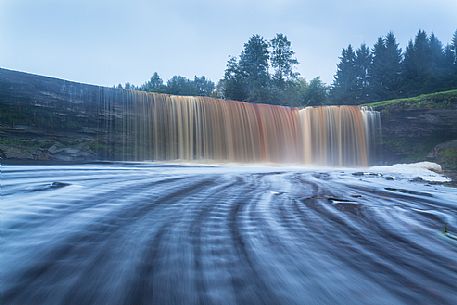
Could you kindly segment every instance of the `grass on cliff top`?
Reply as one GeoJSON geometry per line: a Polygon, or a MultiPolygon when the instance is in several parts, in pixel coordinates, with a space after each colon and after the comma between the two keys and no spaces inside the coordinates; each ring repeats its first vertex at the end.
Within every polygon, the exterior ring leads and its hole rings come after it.
{"type": "Polygon", "coordinates": [[[397,105],[398,104],[430,102],[446,100],[453,99],[457,100],[457,89],[450,90],[420,95],[415,97],[407,98],[396,99],[384,101],[375,102],[364,104],[365,106],[369,106],[375,108],[397,105]]]}

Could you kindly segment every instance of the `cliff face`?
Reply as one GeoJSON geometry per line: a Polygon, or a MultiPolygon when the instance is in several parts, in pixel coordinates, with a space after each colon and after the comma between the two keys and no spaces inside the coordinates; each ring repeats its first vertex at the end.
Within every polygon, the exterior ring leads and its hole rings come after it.
{"type": "Polygon", "coordinates": [[[103,114],[103,103],[105,96],[114,96],[117,90],[88,85],[13,71],[0,69],[0,156],[4,159],[33,160],[50,160],[73,161],[92,160],[102,158],[103,132],[100,118],[103,114]]]}
{"type": "MultiPolygon", "coordinates": [[[[122,103],[129,102],[129,91],[100,87],[2,69],[0,69],[0,157],[4,159],[33,160],[83,161],[116,159],[116,152],[121,141],[115,133],[107,134],[106,130],[113,130],[113,116],[130,115],[120,110],[122,103]]],[[[381,163],[413,162],[427,160],[438,162],[446,168],[457,168],[457,90],[422,96],[416,98],[375,103],[369,105],[381,112],[382,122],[382,153],[380,157],[381,163]]]]}
{"type": "Polygon", "coordinates": [[[428,160],[442,164],[446,168],[457,169],[457,90],[450,91],[420,96],[415,98],[376,103],[370,104],[373,108],[381,112],[382,122],[382,160],[386,163],[414,162],[428,160]]]}

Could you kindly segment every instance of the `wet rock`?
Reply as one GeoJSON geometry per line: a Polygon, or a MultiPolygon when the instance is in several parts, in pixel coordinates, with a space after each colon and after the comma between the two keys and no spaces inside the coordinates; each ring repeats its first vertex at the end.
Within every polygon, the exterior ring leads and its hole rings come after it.
{"type": "Polygon", "coordinates": [[[1,144],[0,146],[0,150],[2,151],[5,158],[10,159],[23,159],[34,160],[32,152],[26,150],[19,147],[15,147],[15,146],[1,144]]]}
{"type": "Polygon", "coordinates": [[[415,177],[415,178],[408,180],[411,182],[425,182],[425,180],[423,178],[419,177],[415,177]]]}
{"type": "Polygon", "coordinates": [[[452,141],[447,141],[439,144],[435,146],[433,150],[428,156],[430,158],[441,164],[448,169],[457,169],[457,140],[450,140],[452,141]]]}
{"type": "Polygon", "coordinates": [[[56,143],[52,145],[48,150],[49,153],[54,154],[58,153],[62,150],[63,146],[63,145],[59,143],[56,143]]]}
{"type": "Polygon", "coordinates": [[[57,182],[52,182],[50,186],[51,189],[56,189],[65,187],[70,185],[69,183],[57,182]]]}

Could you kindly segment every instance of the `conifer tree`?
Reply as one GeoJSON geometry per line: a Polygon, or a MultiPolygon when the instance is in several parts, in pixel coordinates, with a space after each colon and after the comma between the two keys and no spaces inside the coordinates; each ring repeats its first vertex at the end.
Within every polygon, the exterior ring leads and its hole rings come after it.
{"type": "Polygon", "coordinates": [[[331,92],[331,96],[333,100],[337,103],[346,104],[354,104],[358,102],[355,99],[356,85],[357,81],[355,63],[356,55],[351,45],[349,45],[347,49],[342,49],[342,54],[340,58],[340,62],[337,66],[337,71],[332,85],[331,92]]]}
{"type": "Polygon", "coordinates": [[[295,52],[291,48],[291,43],[284,34],[276,34],[275,38],[272,39],[270,43],[272,50],[270,58],[271,65],[274,70],[273,80],[274,84],[279,88],[283,89],[286,85],[286,81],[298,76],[298,74],[293,72],[294,66],[298,64],[297,60],[294,56],[295,52]]]}
{"type": "Polygon", "coordinates": [[[239,68],[247,88],[247,101],[258,102],[268,100],[268,87],[270,76],[269,78],[268,67],[269,53],[268,49],[269,45],[265,39],[259,35],[253,35],[244,46],[244,49],[240,57],[239,64],[239,68]]]}
{"type": "Polygon", "coordinates": [[[457,67],[457,30],[456,30],[453,35],[453,37],[451,43],[451,47],[454,53],[454,63],[457,67]]]}
{"type": "Polygon", "coordinates": [[[402,52],[393,33],[389,32],[385,38],[380,37],[374,46],[373,51],[373,62],[369,72],[370,86],[370,94],[371,100],[389,99],[398,97],[401,81],[401,75],[402,69],[401,65],[402,57],[402,52]]]}
{"type": "Polygon", "coordinates": [[[238,61],[235,57],[230,57],[225,71],[224,78],[222,81],[223,87],[223,94],[224,98],[229,99],[243,101],[247,99],[248,95],[247,91],[247,87],[244,76],[240,68],[238,61]]]}
{"type": "Polygon", "coordinates": [[[356,50],[356,55],[354,65],[355,63],[355,74],[356,78],[355,89],[355,100],[359,102],[367,101],[369,97],[368,94],[368,86],[369,82],[368,73],[372,60],[370,49],[365,45],[367,44],[362,44],[359,49],[356,50]]]}
{"type": "Polygon", "coordinates": [[[386,49],[384,39],[381,37],[379,37],[373,48],[372,53],[372,63],[369,69],[369,88],[370,100],[377,100],[382,99],[384,95],[383,84],[384,76],[383,78],[384,70],[384,64],[386,49]]]}

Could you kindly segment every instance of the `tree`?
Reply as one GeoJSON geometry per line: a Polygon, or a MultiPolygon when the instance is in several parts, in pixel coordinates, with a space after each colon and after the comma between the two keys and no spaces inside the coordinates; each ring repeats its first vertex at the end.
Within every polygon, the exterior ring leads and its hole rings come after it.
{"type": "Polygon", "coordinates": [[[328,90],[326,85],[321,81],[319,77],[316,77],[311,80],[305,90],[303,98],[304,102],[303,106],[315,106],[324,105],[327,101],[327,94],[328,90]]]}
{"type": "Polygon", "coordinates": [[[166,88],[163,82],[163,81],[160,77],[157,72],[154,72],[154,73],[150,80],[148,81],[140,87],[140,89],[145,91],[152,92],[165,92],[166,88]]]}
{"type": "Polygon", "coordinates": [[[455,58],[454,53],[450,44],[449,44],[447,45],[446,45],[443,51],[442,76],[442,80],[443,88],[448,89],[454,88],[457,87],[457,69],[455,63],[454,65],[455,58]]]}
{"type": "Polygon", "coordinates": [[[129,90],[135,90],[135,86],[134,85],[129,83],[130,82],[126,82],[124,86],[124,89],[129,90]]]}
{"type": "Polygon", "coordinates": [[[348,104],[353,104],[357,102],[354,100],[355,94],[354,95],[355,90],[357,81],[355,63],[356,55],[351,45],[349,45],[347,49],[343,49],[342,54],[340,58],[340,62],[337,66],[337,70],[332,86],[330,93],[333,100],[337,103],[348,104]]]}
{"type": "Polygon", "coordinates": [[[366,101],[368,97],[368,86],[369,82],[368,73],[372,60],[370,49],[365,45],[367,44],[362,44],[359,49],[356,50],[356,55],[354,63],[355,67],[355,99],[358,101],[366,101]]]}
{"type": "Polygon", "coordinates": [[[200,96],[210,96],[212,95],[214,90],[215,90],[215,83],[205,78],[204,76],[200,77],[195,76],[193,82],[194,91],[195,95],[200,96]]]}
{"type": "Polygon", "coordinates": [[[298,76],[298,74],[293,72],[293,67],[298,64],[297,60],[294,56],[295,52],[291,48],[291,43],[284,34],[276,34],[275,38],[271,39],[271,44],[272,50],[270,59],[271,65],[274,70],[273,81],[275,85],[279,88],[284,89],[286,80],[294,78],[298,76]]]}
{"type": "Polygon", "coordinates": [[[166,90],[165,88],[164,93],[176,95],[193,96],[211,96],[215,88],[215,84],[211,81],[206,79],[204,76],[200,77],[195,76],[193,80],[187,78],[182,76],[174,76],[167,81],[166,90]]]}
{"type": "Polygon", "coordinates": [[[416,61],[415,57],[414,44],[412,40],[409,40],[408,44],[404,53],[404,59],[402,63],[402,83],[403,91],[406,96],[409,96],[413,90],[417,90],[414,88],[416,87],[413,80],[417,78],[417,73],[415,65],[415,61],[416,61]]]}
{"type": "Polygon", "coordinates": [[[176,95],[193,95],[194,93],[190,80],[185,77],[181,76],[174,76],[167,81],[166,89],[165,93],[176,95]]]}
{"type": "Polygon", "coordinates": [[[453,62],[454,72],[453,82],[452,82],[456,87],[457,85],[457,29],[454,33],[451,43],[451,47],[454,53],[454,58],[453,62]]]}
{"type": "Polygon", "coordinates": [[[457,30],[456,30],[453,35],[453,37],[451,43],[451,47],[454,53],[454,63],[457,67],[457,30]]]}
{"type": "Polygon", "coordinates": [[[370,86],[369,90],[370,100],[374,100],[389,99],[397,97],[400,93],[402,68],[401,64],[402,60],[402,51],[399,46],[393,33],[389,32],[385,37],[386,38],[379,37],[373,48],[373,62],[370,68],[369,73],[370,86]]]}
{"type": "Polygon", "coordinates": [[[431,90],[439,89],[443,88],[444,75],[446,70],[444,53],[443,49],[443,45],[439,39],[432,33],[429,39],[430,57],[430,76],[429,85],[431,90]]]}
{"type": "Polygon", "coordinates": [[[428,81],[429,81],[431,74],[431,55],[430,42],[427,35],[425,31],[420,30],[417,35],[415,39],[414,45],[414,49],[416,76],[416,83],[418,87],[419,93],[426,91],[424,89],[429,87],[428,81]]]}
{"type": "Polygon", "coordinates": [[[255,35],[250,38],[248,42],[244,44],[244,49],[240,56],[239,65],[240,72],[247,88],[247,101],[260,102],[268,99],[268,82],[269,84],[268,62],[269,58],[268,43],[264,38],[259,35],[255,35]]]}
{"type": "Polygon", "coordinates": [[[230,57],[227,63],[227,66],[224,74],[224,78],[221,82],[223,94],[224,98],[229,99],[242,101],[247,99],[248,97],[247,87],[244,76],[240,68],[238,61],[235,57],[230,57]]]}
{"type": "Polygon", "coordinates": [[[383,83],[386,94],[385,98],[394,98],[398,97],[399,91],[401,87],[401,76],[402,68],[401,64],[402,60],[402,51],[398,44],[394,35],[391,31],[386,35],[385,42],[385,71],[383,83]]]}

